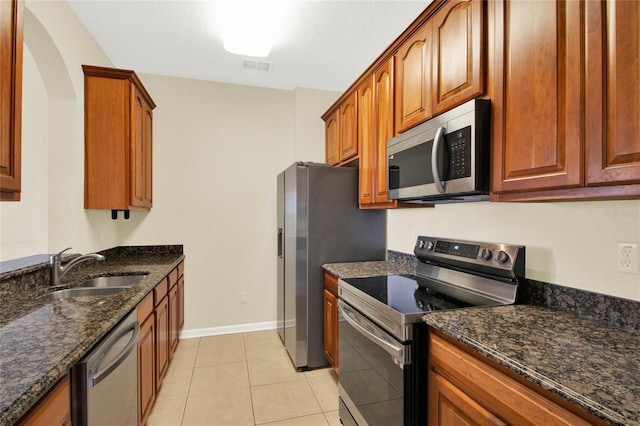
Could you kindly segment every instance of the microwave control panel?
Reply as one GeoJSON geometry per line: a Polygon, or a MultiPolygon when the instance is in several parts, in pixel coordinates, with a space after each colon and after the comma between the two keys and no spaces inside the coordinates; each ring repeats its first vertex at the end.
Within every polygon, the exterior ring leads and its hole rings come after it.
{"type": "Polygon", "coordinates": [[[465,128],[446,134],[446,142],[448,158],[448,166],[445,180],[452,180],[471,176],[471,125],[465,128]]]}

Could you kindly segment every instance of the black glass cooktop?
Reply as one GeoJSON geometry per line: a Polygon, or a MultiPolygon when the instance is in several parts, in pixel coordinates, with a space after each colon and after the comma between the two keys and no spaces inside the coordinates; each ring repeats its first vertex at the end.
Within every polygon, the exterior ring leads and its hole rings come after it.
{"type": "Polygon", "coordinates": [[[426,278],[410,275],[390,275],[361,278],[348,278],[342,280],[371,297],[393,309],[405,315],[434,311],[480,306],[489,306],[499,304],[495,301],[457,288],[447,289],[445,285],[426,278]]]}

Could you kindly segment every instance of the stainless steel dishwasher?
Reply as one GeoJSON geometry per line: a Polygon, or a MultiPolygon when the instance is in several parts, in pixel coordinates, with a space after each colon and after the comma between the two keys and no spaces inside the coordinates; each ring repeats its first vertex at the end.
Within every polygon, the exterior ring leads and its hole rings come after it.
{"type": "Polygon", "coordinates": [[[72,421],[73,426],[92,426],[137,425],[137,345],[139,333],[139,325],[135,310],[124,319],[80,361],[71,369],[72,421]]]}

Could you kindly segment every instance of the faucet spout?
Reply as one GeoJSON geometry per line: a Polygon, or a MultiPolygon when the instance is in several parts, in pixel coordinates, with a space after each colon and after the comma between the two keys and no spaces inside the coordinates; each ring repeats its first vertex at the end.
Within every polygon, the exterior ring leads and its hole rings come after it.
{"type": "Polygon", "coordinates": [[[70,247],[50,257],[50,285],[54,286],[59,285],[64,275],[72,268],[79,263],[90,260],[101,261],[105,260],[105,256],[95,253],[83,255],[74,259],[64,266],[61,263],[61,257],[64,252],[71,249],[70,247]]]}

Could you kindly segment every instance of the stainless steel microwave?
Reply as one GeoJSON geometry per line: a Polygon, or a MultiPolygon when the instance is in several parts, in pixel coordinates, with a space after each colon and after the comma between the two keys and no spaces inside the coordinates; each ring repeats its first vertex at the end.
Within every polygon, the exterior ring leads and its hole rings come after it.
{"type": "Polygon", "coordinates": [[[474,99],[429,120],[387,141],[388,198],[417,203],[443,203],[488,200],[490,181],[490,144],[491,101],[484,99],[474,99]]]}

